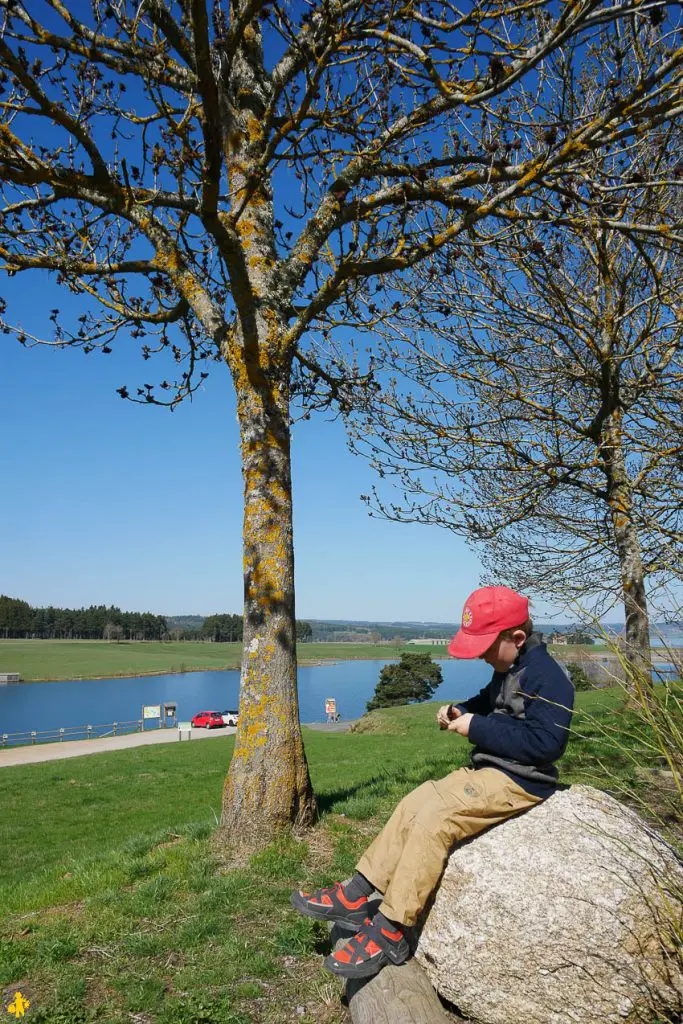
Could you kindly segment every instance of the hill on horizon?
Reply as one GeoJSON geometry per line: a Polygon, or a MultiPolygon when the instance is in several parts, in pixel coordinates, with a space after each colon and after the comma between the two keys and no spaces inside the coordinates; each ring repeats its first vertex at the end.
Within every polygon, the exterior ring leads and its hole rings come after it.
{"type": "MultiPolygon", "coordinates": [[[[459,623],[428,620],[383,620],[306,618],[313,631],[311,639],[315,641],[344,642],[354,641],[359,642],[393,639],[400,636],[404,640],[420,638],[438,639],[452,637],[460,627],[459,623]]],[[[200,631],[207,616],[200,615],[166,615],[169,630],[200,631]]],[[[545,634],[574,632],[579,629],[597,635],[597,630],[568,620],[563,622],[546,623],[538,621],[536,629],[545,634]]],[[[675,624],[652,624],[653,637],[679,636],[681,627],[675,624]]],[[[617,634],[623,632],[624,624],[620,622],[602,623],[602,627],[606,632],[617,634]]]]}
{"type": "MultiPolygon", "coordinates": [[[[434,639],[452,637],[460,627],[459,623],[428,620],[378,620],[306,618],[313,630],[312,641],[347,642],[353,640],[359,642],[392,639],[399,636],[406,640],[424,637],[434,639]]],[[[169,630],[200,631],[207,615],[165,615],[169,630]]],[[[579,629],[600,636],[595,628],[581,625],[575,621],[566,621],[549,623],[540,621],[536,623],[537,630],[545,634],[574,632],[579,629]]],[[[679,642],[683,641],[682,633],[683,623],[654,623],[650,624],[652,641],[672,639],[679,642]]],[[[608,633],[619,634],[624,630],[624,622],[601,623],[601,628],[608,633]]]]}

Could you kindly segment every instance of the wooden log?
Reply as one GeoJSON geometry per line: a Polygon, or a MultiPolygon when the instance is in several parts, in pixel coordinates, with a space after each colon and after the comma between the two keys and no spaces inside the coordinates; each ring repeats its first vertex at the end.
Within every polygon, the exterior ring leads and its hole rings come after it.
{"type": "MultiPolygon", "coordinates": [[[[391,965],[385,967],[375,977],[346,982],[346,997],[353,1024],[452,1024],[452,1019],[443,1008],[433,987],[426,974],[414,959],[410,959],[407,963],[398,967],[391,965]]],[[[349,932],[334,926],[330,936],[336,950],[349,940],[349,932]]]]}

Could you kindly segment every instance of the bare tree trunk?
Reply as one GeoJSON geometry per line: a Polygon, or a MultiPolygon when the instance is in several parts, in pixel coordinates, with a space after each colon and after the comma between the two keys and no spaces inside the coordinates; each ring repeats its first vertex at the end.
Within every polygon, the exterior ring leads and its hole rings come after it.
{"type": "Polygon", "coordinates": [[[624,526],[615,526],[615,535],[621,563],[622,584],[625,615],[625,638],[627,651],[637,672],[648,682],[651,678],[652,666],[649,633],[649,620],[641,553],[637,535],[632,523],[627,521],[624,526]]]}
{"type": "MultiPolygon", "coordinates": [[[[308,824],[316,819],[316,807],[300,730],[297,693],[289,410],[288,386],[252,367],[252,387],[242,382],[238,412],[241,427],[244,492],[244,629],[239,722],[234,751],[224,789],[222,820],[226,835],[262,841],[290,824],[308,824]]],[[[287,381],[287,374],[279,374],[280,381],[287,381]]]]}
{"type": "Polygon", "coordinates": [[[651,684],[652,665],[649,632],[649,621],[642,554],[639,538],[633,518],[633,495],[625,464],[621,430],[622,413],[618,409],[609,418],[605,426],[605,442],[602,451],[608,482],[608,498],[616,547],[619,559],[625,616],[625,643],[626,653],[633,669],[643,683],[651,684]]]}

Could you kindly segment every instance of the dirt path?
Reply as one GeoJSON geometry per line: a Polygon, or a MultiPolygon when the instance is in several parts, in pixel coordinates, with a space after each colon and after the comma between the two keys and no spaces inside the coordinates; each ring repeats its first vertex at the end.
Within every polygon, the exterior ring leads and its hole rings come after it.
{"type": "MultiPolygon", "coordinates": [[[[179,742],[179,731],[175,729],[158,729],[145,732],[75,741],[57,742],[4,748],[0,749],[0,768],[11,766],[45,762],[94,754],[110,751],[162,743],[179,742]]],[[[189,732],[183,731],[181,742],[188,742],[188,734],[192,741],[210,739],[235,734],[237,728],[231,727],[220,729],[194,729],[189,732]]],[[[351,720],[332,724],[320,723],[309,723],[308,727],[322,731],[337,732],[349,730],[351,724],[351,720]]]]}

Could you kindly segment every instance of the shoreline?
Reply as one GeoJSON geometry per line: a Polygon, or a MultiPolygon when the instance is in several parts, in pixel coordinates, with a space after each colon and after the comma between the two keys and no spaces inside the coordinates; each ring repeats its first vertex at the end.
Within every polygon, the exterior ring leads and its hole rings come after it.
{"type": "MultiPolygon", "coordinates": [[[[5,686],[10,687],[38,683],[88,681],[98,681],[110,679],[131,679],[144,678],[167,675],[179,675],[202,672],[241,671],[241,662],[235,665],[217,666],[185,666],[181,668],[173,667],[166,669],[143,671],[110,672],[104,675],[71,675],[63,677],[38,677],[0,684],[0,693],[5,686]]],[[[338,664],[342,661],[371,660],[398,660],[398,656],[388,659],[383,656],[375,658],[369,658],[363,655],[341,659],[337,656],[327,659],[302,659],[297,662],[298,667],[322,667],[338,664]]]]}
{"type": "MultiPolygon", "coordinates": [[[[60,677],[38,677],[0,685],[0,693],[5,686],[19,686],[35,683],[70,682],[91,680],[96,681],[111,679],[141,679],[167,675],[179,675],[202,672],[241,671],[241,663],[230,665],[188,666],[142,671],[111,672],[103,675],[72,675],[60,677]]],[[[399,661],[400,654],[389,655],[377,653],[371,656],[365,653],[361,655],[353,654],[347,657],[341,657],[337,654],[329,658],[299,659],[297,665],[302,668],[331,666],[347,661],[399,661]]],[[[575,649],[568,651],[566,658],[570,660],[583,656],[598,662],[617,661],[616,655],[607,651],[592,652],[589,648],[583,648],[578,653],[575,649]]],[[[673,663],[669,657],[652,652],[652,666],[664,665],[673,663]]],[[[550,653],[558,660],[565,660],[562,656],[562,647],[555,647],[550,653]]],[[[450,661],[448,655],[433,655],[435,661],[450,661]]],[[[683,653],[683,647],[672,647],[671,651],[683,653]]]]}

